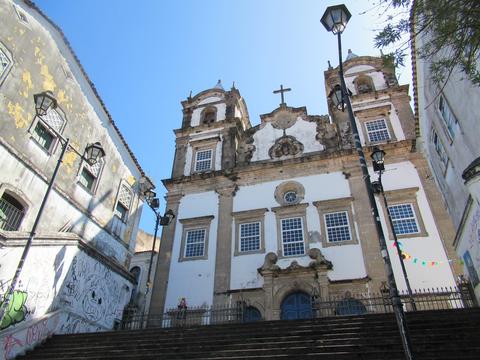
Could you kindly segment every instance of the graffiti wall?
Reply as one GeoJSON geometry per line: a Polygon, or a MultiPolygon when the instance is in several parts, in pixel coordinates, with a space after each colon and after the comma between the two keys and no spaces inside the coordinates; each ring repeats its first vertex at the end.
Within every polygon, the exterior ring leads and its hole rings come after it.
{"type": "Polygon", "coordinates": [[[128,281],[96,260],[83,253],[81,253],[73,257],[69,273],[66,278],[61,292],[55,307],[65,309],[77,314],[89,321],[111,329],[115,322],[121,319],[124,308],[130,299],[131,285],[128,281]]]}
{"type": "MultiPolygon", "coordinates": [[[[35,246],[31,248],[17,287],[12,299],[9,303],[6,315],[0,325],[2,330],[36,319],[49,312],[60,309],[79,315],[76,321],[68,321],[57,329],[63,333],[79,332],[86,327],[81,318],[90,324],[96,324],[102,328],[112,328],[116,322],[121,319],[123,310],[129,299],[132,286],[130,282],[78,248],[76,244],[65,246],[35,246]]],[[[0,300],[2,300],[15,270],[22,251],[22,247],[6,247],[0,250],[0,300]]]]}
{"type": "Polygon", "coordinates": [[[54,334],[63,334],[87,332],[97,332],[107,330],[99,326],[91,323],[86,320],[81,318],[77,315],[61,310],[49,313],[28,323],[24,323],[17,327],[13,327],[0,334],[0,360],[6,360],[13,359],[17,356],[32,348],[54,334]]]}

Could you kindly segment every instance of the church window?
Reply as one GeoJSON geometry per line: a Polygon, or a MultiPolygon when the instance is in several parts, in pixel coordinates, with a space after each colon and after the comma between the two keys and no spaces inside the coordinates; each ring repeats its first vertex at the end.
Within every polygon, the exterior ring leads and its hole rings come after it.
{"type": "Polygon", "coordinates": [[[371,121],[365,122],[365,126],[367,131],[369,142],[378,142],[387,141],[391,139],[387,126],[385,119],[379,119],[371,121]]]}
{"type": "Polygon", "coordinates": [[[297,199],[297,195],[295,191],[289,191],[284,194],[284,199],[286,203],[291,204],[296,203],[297,199]]]}
{"type": "Polygon", "coordinates": [[[200,257],[204,255],[204,251],[206,230],[204,229],[196,229],[187,231],[185,253],[185,257],[200,257]]]}
{"type": "Polygon", "coordinates": [[[389,206],[389,210],[393,223],[395,233],[399,235],[410,234],[414,234],[419,232],[419,229],[415,215],[412,204],[399,204],[395,205],[389,206]]]}
{"type": "Polygon", "coordinates": [[[247,255],[254,253],[261,253],[265,252],[264,235],[264,221],[265,213],[269,210],[265,208],[255,209],[231,213],[235,221],[235,243],[234,256],[247,255]]]}
{"type": "Polygon", "coordinates": [[[260,249],[260,236],[261,226],[260,222],[254,222],[248,223],[240,224],[240,252],[256,251],[260,249]]]}
{"type": "Polygon", "coordinates": [[[36,116],[32,124],[31,130],[31,134],[32,139],[46,151],[51,154],[54,151],[55,147],[59,140],[59,136],[63,131],[64,127],[65,129],[66,122],[60,113],[55,109],[50,108],[45,116],[36,116]]]}
{"type": "Polygon", "coordinates": [[[304,232],[303,219],[300,217],[291,218],[281,219],[281,232],[283,248],[283,255],[286,256],[304,255],[305,251],[304,246],[304,232]]]}
{"type": "Polygon", "coordinates": [[[16,231],[19,229],[20,225],[25,213],[25,207],[13,196],[5,192],[0,199],[0,229],[8,231],[16,231]]]}
{"type": "Polygon", "coordinates": [[[322,233],[321,239],[323,247],[339,246],[358,243],[357,237],[354,224],[352,208],[352,204],[353,198],[349,197],[342,198],[319,201],[313,203],[317,208],[320,218],[321,231],[322,233]]]}
{"type": "Polygon", "coordinates": [[[324,219],[327,232],[326,234],[327,236],[328,242],[332,242],[347,241],[351,240],[350,226],[348,218],[348,215],[346,211],[330,213],[324,214],[324,219]]]}
{"type": "Polygon", "coordinates": [[[127,185],[122,183],[120,187],[115,208],[114,215],[116,216],[124,222],[126,222],[128,217],[129,210],[131,205],[132,197],[132,192],[127,185]]]}
{"type": "Polygon", "coordinates": [[[210,170],[212,167],[212,159],[213,151],[212,149],[208,149],[206,150],[201,150],[196,152],[195,159],[195,171],[203,171],[210,170]]]}
{"type": "Polygon", "coordinates": [[[12,65],[11,55],[10,57],[9,52],[0,42],[0,85],[7,75],[12,65]]]}
{"type": "Polygon", "coordinates": [[[388,220],[386,220],[390,238],[393,241],[393,230],[394,229],[397,238],[428,237],[428,235],[421,214],[420,208],[417,200],[419,187],[413,187],[411,188],[399,189],[395,190],[385,191],[385,195],[388,202],[388,213],[386,208],[382,206],[385,219],[388,219],[389,211],[393,225],[393,229],[392,229],[388,220]]]}
{"type": "Polygon", "coordinates": [[[201,124],[211,124],[215,122],[216,120],[217,114],[216,107],[207,107],[202,111],[201,118],[201,124]]]}
{"type": "Polygon", "coordinates": [[[80,184],[83,188],[87,190],[91,193],[95,193],[103,167],[104,163],[104,158],[100,158],[95,164],[91,165],[86,162],[84,162],[80,172],[79,177],[78,184],[80,184]]]}
{"type": "Polygon", "coordinates": [[[447,128],[448,134],[453,141],[456,132],[456,128],[458,124],[458,121],[446,100],[444,96],[440,95],[438,104],[438,108],[441,114],[443,122],[446,128],[447,128]]]}
{"type": "Polygon", "coordinates": [[[355,83],[357,89],[357,93],[360,94],[368,93],[375,90],[372,79],[368,76],[360,76],[356,78],[355,83]]]}
{"type": "Polygon", "coordinates": [[[212,216],[204,216],[202,217],[183,219],[179,220],[183,227],[180,253],[179,254],[179,261],[196,260],[207,259],[208,255],[208,246],[209,230],[211,222],[214,217],[212,216]]]}

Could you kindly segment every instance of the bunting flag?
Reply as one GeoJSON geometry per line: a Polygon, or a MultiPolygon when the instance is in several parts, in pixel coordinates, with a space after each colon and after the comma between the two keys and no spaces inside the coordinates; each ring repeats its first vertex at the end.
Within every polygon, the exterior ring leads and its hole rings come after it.
{"type": "MultiPolygon", "coordinates": [[[[419,264],[426,267],[432,267],[437,266],[455,261],[456,260],[448,259],[448,261],[438,261],[426,260],[417,258],[406,252],[402,249],[403,246],[401,242],[398,242],[400,250],[401,250],[401,255],[404,260],[410,260],[415,264],[419,264]]],[[[396,247],[396,243],[394,242],[392,247],[396,247]]],[[[457,260],[462,264],[463,264],[463,260],[457,260]]]]}

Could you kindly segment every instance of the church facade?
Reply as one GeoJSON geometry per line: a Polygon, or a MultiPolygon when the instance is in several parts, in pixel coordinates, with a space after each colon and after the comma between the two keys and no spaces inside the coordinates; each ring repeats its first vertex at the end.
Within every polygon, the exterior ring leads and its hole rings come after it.
{"type": "MultiPolygon", "coordinates": [[[[185,298],[189,306],[226,305],[245,300],[266,319],[285,319],[283,308],[292,296],[343,296],[348,293],[376,293],[386,280],[382,258],[356,151],[354,151],[348,115],[329,104],[329,115],[310,115],[305,107],[292,107],[283,102],[269,114],[260,115],[260,125],[252,126],[245,101],[235,87],[227,91],[218,85],[183,101],[182,127],[176,130],[176,150],[171,179],[165,179],[167,206],[177,214],[176,221],[163,230],[150,309],[150,314],[159,314],[177,306],[181,298],[185,298]]],[[[376,144],[386,152],[386,170],[382,177],[390,208],[396,215],[394,223],[403,251],[413,259],[405,262],[412,288],[426,288],[455,285],[456,266],[451,244],[454,232],[430,174],[426,160],[415,149],[415,121],[409,104],[408,85],[398,85],[393,71],[380,58],[351,56],[344,63],[346,83],[352,94],[352,104],[365,153],[369,154],[376,144]]],[[[403,290],[405,286],[390,229],[386,220],[386,208],[377,200],[398,287],[403,290]]],[[[338,70],[330,67],[325,73],[326,93],[339,83],[338,70]]]]}

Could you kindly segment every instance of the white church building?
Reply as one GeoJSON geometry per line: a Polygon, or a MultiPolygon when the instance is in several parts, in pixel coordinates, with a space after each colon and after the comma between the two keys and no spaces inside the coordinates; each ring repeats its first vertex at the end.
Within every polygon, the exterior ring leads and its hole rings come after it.
{"type": "MultiPolygon", "coordinates": [[[[350,293],[377,293],[386,279],[380,248],[357,155],[352,144],[352,137],[347,113],[337,110],[329,100],[329,115],[309,115],[306,107],[292,107],[283,102],[270,113],[260,116],[260,124],[252,127],[245,101],[236,87],[226,91],[219,85],[183,100],[183,125],[176,131],[176,151],[171,178],[163,181],[167,189],[167,206],[177,214],[175,222],[163,230],[149,314],[160,314],[178,306],[180,298],[185,298],[189,306],[229,305],[243,300],[264,319],[287,319],[286,308],[297,307],[298,313],[311,296],[346,296],[350,293]]],[[[352,94],[352,105],[365,154],[369,154],[376,144],[386,152],[386,170],[382,177],[394,224],[405,257],[405,265],[413,289],[455,286],[457,262],[451,246],[454,231],[424,158],[416,149],[416,124],[409,104],[408,85],[398,85],[393,71],[379,58],[350,54],[344,64],[347,85],[352,94]]],[[[377,200],[397,283],[400,290],[406,289],[383,202],[377,200]]],[[[326,93],[339,83],[338,70],[330,67],[325,73],[326,93]]],[[[377,176],[369,169],[373,181],[377,176]]]]}

